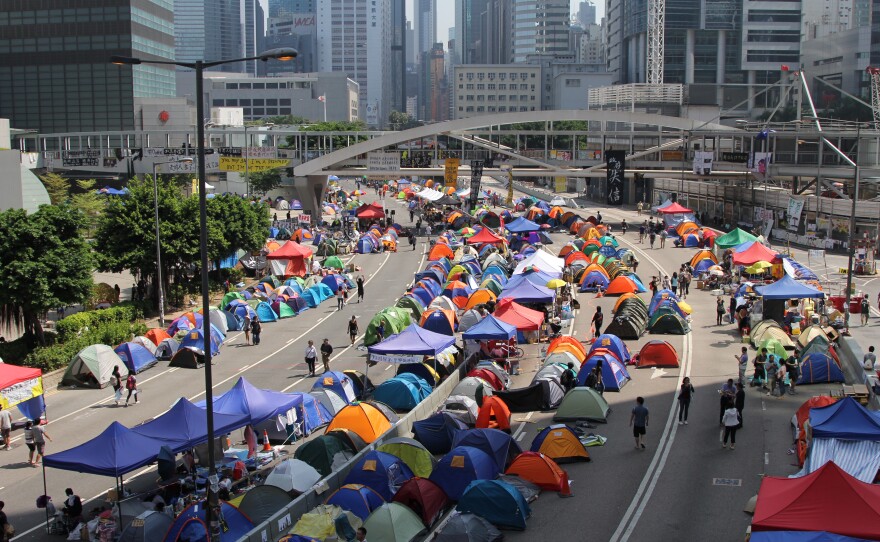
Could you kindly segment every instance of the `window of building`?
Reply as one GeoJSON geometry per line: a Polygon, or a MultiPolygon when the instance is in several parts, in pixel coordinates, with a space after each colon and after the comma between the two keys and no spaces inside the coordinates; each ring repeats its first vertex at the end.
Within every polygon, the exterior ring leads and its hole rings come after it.
{"type": "Polygon", "coordinates": [[[520,95],[519,97],[520,101],[528,101],[529,98],[528,95],[520,95]]]}
{"type": "Polygon", "coordinates": [[[528,84],[520,84],[519,87],[519,89],[524,91],[527,90],[528,90],[528,84]]]}
{"type": "Polygon", "coordinates": [[[496,77],[496,74],[494,73],[489,73],[488,75],[488,79],[494,81],[496,77]]]}
{"type": "Polygon", "coordinates": [[[280,108],[279,110],[279,114],[282,115],[290,115],[292,110],[288,107],[289,108],[280,108]]]}
{"type": "Polygon", "coordinates": [[[237,99],[228,99],[226,100],[225,101],[225,106],[229,107],[229,106],[233,107],[237,107],[239,104],[237,99]]]}
{"type": "Polygon", "coordinates": [[[494,101],[496,100],[496,96],[491,94],[487,96],[487,100],[490,101],[494,101]]]}
{"type": "Polygon", "coordinates": [[[253,83],[252,86],[253,89],[258,89],[262,90],[265,89],[265,84],[263,83],[253,83]]]}
{"type": "Polygon", "coordinates": [[[239,105],[244,106],[250,106],[251,104],[251,100],[249,99],[240,99],[239,101],[239,105]]]}
{"type": "Polygon", "coordinates": [[[468,101],[472,101],[474,100],[474,96],[472,95],[467,95],[467,99],[468,101]]]}
{"type": "Polygon", "coordinates": [[[507,90],[507,85],[505,84],[499,84],[498,87],[499,90],[507,90]]]}
{"type": "Polygon", "coordinates": [[[232,89],[234,90],[239,88],[239,87],[238,83],[226,83],[225,88],[228,89],[232,89]]]}
{"type": "Polygon", "coordinates": [[[496,107],[492,106],[488,106],[488,112],[494,112],[496,111],[496,107]]]}
{"type": "Polygon", "coordinates": [[[489,91],[490,90],[496,90],[496,84],[492,83],[489,83],[487,87],[489,91]]]}
{"type": "Polygon", "coordinates": [[[279,84],[277,83],[266,83],[265,86],[266,89],[277,89],[279,84]]]}
{"type": "Polygon", "coordinates": [[[257,106],[264,106],[265,104],[265,100],[263,99],[254,99],[253,98],[252,105],[257,106]]]}
{"type": "Polygon", "coordinates": [[[224,100],[220,99],[212,99],[212,106],[215,107],[220,107],[224,106],[224,100]]]}
{"type": "Polygon", "coordinates": [[[485,84],[483,83],[478,83],[476,89],[479,90],[485,90],[485,84]]]}
{"type": "Polygon", "coordinates": [[[485,77],[485,73],[481,72],[477,74],[477,79],[482,81],[485,77]]]}
{"type": "Polygon", "coordinates": [[[477,112],[483,112],[485,111],[485,107],[483,106],[478,106],[476,109],[477,112]]]}
{"type": "Polygon", "coordinates": [[[477,101],[481,101],[481,102],[485,100],[485,96],[481,94],[482,95],[477,95],[476,98],[477,101]]]}
{"type": "Polygon", "coordinates": [[[238,87],[240,89],[251,89],[251,83],[240,83],[238,87]]]}
{"type": "Polygon", "coordinates": [[[515,95],[509,95],[508,99],[510,100],[508,101],[517,101],[517,96],[515,95]]]}
{"type": "Polygon", "coordinates": [[[565,86],[570,88],[575,87],[580,87],[581,83],[580,79],[565,79],[565,86]]]}
{"type": "Polygon", "coordinates": [[[471,84],[467,84],[466,87],[467,90],[474,90],[474,85],[472,82],[471,84]]]}
{"type": "Polygon", "coordinates": [[[500,106],[497,108],[498,112],[505,112],[507,111],[507,107],[505,106],[500,106]]]}
{"type": "Polygon", "coordinates": [[[267,106],[277,106],[278,104],[278,99],[266,99],[265,103],[266,103],[267,106]]]}
{"type": "Polygon", "coordinates": [[[474,78],[474,73],[470,72],[469,71],[466,75],[467,80],[473,80],[474,78]]]}
{"type": "Polygon", "coordinates": [[[253,115],[256,116],[261,116],[265,115],[265,109],[263,108],[254,108],[253,111],[253,115]]]}
{"type": "Polygon", "coordinates": [[[284,106],[290,106],[291,104],[291,99],[285,99],[283,98],[279,100],[279,105],[284,106]]]}
{"type": "Polygon", "coordinates": [[[498,101],[506,101],[507,96],[505,95],[499,95],[498,97],[498,101]]]}
{"type": "Polygon", "coordinates": [[[472,112],[474,111],[474,107],[472,106],[467,106],[466,108],[466,112],[472,112]]]}
{"type": "Polygon", "coordinates": [[[499,75],[499,79],[501,80],[505,80],[506,78],[506,74],[504,73],[500,73],[499,75]]]}

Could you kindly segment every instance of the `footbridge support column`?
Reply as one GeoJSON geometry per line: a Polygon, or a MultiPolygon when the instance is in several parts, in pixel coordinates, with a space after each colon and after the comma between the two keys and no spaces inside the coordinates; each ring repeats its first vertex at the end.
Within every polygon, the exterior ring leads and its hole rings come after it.
{"type": "Polygon", "coordinates": [[[311,214],[315,223],[319,222],[322,212],[322,207],[321,203],[328,186],[328,175],[309,175],[304,177],[294,177],[294,188],[303,207],[303,212],[311,214]]]}

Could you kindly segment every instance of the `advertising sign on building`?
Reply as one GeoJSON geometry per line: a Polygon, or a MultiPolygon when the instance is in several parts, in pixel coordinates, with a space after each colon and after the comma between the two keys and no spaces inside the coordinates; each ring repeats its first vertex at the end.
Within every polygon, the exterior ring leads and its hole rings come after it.
{"type": "Polygon", "coordinates": [[[618,206],[623,204],[623,188],[625,169],[625,161],[626,151],[620,150],[606,151],[606,181],[607,189],[606,200],[608,204],[618,206]]]}
{"type": "Polygon", "coordinates": [[[400,163],[401,157],[400,152],[392,152],[374,151],[368,153],[367,160],[367,171],[400,171],[400,163]]]}
{"type": "Polygon", "coordinates": [[[446,158],[444,162],[444,178],[446,187],[456,187],[459,166],[461,161],[457,158],[446,158]]]}
{"type": "Polygon", "coordinates": [[[379,124],[378,115],[378,102],[374,102],[372,103],[367,103],[365,108],[366,114],[366,121],[367,125],[372,126],[376,126],[379,124]]]}
{"type": "Polygon", "coordinates": [[[790,231],[797,231],[799,227],[804,206],[805,200],[792,197],[790,197],[787,211],[788,229],[790,231]]]}

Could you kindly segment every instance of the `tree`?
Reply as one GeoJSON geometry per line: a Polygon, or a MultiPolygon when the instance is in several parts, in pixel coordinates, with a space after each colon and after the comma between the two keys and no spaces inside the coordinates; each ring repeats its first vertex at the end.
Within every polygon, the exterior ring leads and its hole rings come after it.
{"type": "Polygon", "coordinates": [[[389,123],[394,130],[404,130],[423,126],[422,122],[417,120],[410,115],[404,112],[392,111],[389,115],[389,123]]]}
{"type": "Polygon", "coordinates": [[[40,177],[48,193],[50,200],[53,205],[57,205],[66,202],[70,195],[70,182],[66,177],[54,172],[49,172],[40,177]]]}
{"type": "Polygon", "coordinates": [[[260,119],[254,122],[255,125],[263,125],[271,123],[277,125],[296,126],[308,123],[309,120],[303,117],[290,115],[285,115],[283,116],[276,116],[260,119]]]}
{"type": "Polygon", "coordinates": [[[69,205],[42,205],[37,212],[29,215],[24,210],[14,209],[0,213],[0,251],[3,255],[0,268],[0,324],[7,329],[15,328],[21,331],[31,345],[46,345],[39,317],[52,308],[86,302],[91,293],[93,261],[90,248],[81,235],[85,220],[80,211],[69,205]]]}
{"type": "Polygon", "coordinates": [[[214,260],[227,257],[239,249],[249,252],[259,249],[265,241],[271,223],[268,206],[261,203],[254,203],[243,198],[227,194],[208,200],[208,215],[209,227],[218,229],[220,233],[215,244],[209,248],[209,256],[214,260]]]}
{"type": "Polygon", "coordinates": [[[249,173],[248,178],[251,190],[254,192],[264,194],[278,187],[282,181],[282,173],[284,170],[280,168],[260,172],[255,172],[249,173]]]}
{"type": "MultiPolygon", "coordinates": [[[[367,130],[367,125],[362,121],[331,121],[315,123],[301,126],[301,130],[305,132],[354,132],[367,130]]],[[[332,148],[336,150],[367,140],[367,136],[352,137],[344,135],[332,136],[332,148]]],[[[329,150],[331,143],[328,136],[308,136],[306,142],[309,149],[313,149],[324,148],[329,150]]],[[[297,143],[297,138],[293,136],[288,136],[287,141],[288,147],[294,147],[297,143]]]]}
{"type": "Polygon", "coordinates": [[[92,236],[104,209],[106,196],[99,195],[96,191],[96,180],[79,180],[76,182],[79,191],[71,197],[71,205],[83,213],[84,223],[84,232],[88,237],[92,236]]]}

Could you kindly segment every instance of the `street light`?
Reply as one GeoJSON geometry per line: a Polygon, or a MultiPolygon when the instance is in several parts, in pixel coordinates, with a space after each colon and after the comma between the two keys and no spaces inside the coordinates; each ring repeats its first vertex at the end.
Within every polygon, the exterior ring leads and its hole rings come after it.
{"type": "Polygon", "coordinates": [[[143,64],[170,65],[193,69],[196,75],[197,135],[197,147],[200,219],[201,287],[204,343],[206,416],[206,424],[208,440],[208,452],[209,474],[206,492],[207,505],[205,510],[208,527],[208,541],[219,541],[221,534],[219,519],[220,504],[217,493],[219,488],[214,453],[214,442],[213,399],[211,365],[212,359],[211,348],[210,300],[207,243],[207,209],[206,186],[204,105],[203,74],[205,69],[221,65],[253,60],[267,61],[271,59],[286,61],[294,59],[298,54],[294,48],[276,48],[264,52],[256,56],[228,60],[184,62],[149,60],[120,56],[112,56],[110,62],[119,65],[138,65],[143,64]]]}
{"type": "Polygon", "coordinates": [[[154,197],[155,226],[156,240],[156,255],[157,275],[159,299],[159,328],[165,328],[164,299],[164,286],[162,273],[161,254],[160,232],[158,192],[158,166],[175,163],[193,163],[192,157],[184,157],[179,160],[154,163],[152,167],[153,171],[154,197]]]}

